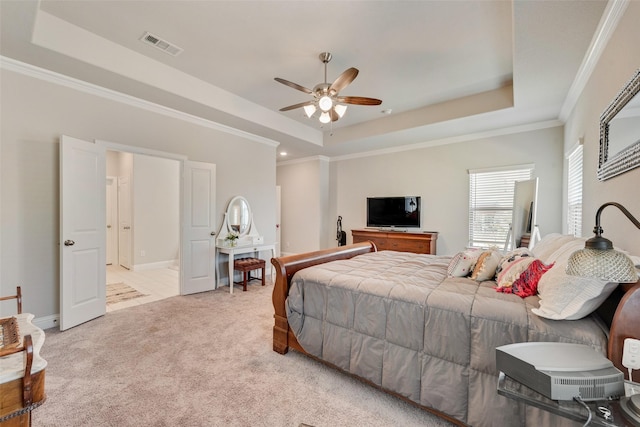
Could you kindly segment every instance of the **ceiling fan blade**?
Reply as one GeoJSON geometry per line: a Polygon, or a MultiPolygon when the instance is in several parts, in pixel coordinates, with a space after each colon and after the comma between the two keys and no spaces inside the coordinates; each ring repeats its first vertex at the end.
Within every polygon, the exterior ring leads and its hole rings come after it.
{"type": "Polygon", "coordinates": [[[334,109],[332,109],[329,111],[330,117],[332,122],[338,121],[340,117],[337,112],[334,111],[334,109]]]}
{"type": "Polygon", "coordinates": [[[337,78],[331,85],[328,91],[336,95],[338,93],[353,81],[357,76],[359,72],[358,69],[352,67],[348,69],[341,74],[337,78]]]}
{"type": "Polygon", "coordinates": [[[343,97],[336,97],[337,101],[343,103],[347,104],[362,105],[379,105],[383,102],[378,99],[364,97],[350,96],[345,96],[343,97]]]}
{"type": "Polygon", "coordinates": [[[308,94],[312,94],[313,93],[310,89],[284,79],[276,77],[274,80],[285,85],[290,87],[308,94]]]}
{"type": "Polygon", "coordinates": [[[279,111],[287,111],[303,107],[308,105],[312,105],[314,104],[314,100],[311,100],[309,101],[296,104],[281,108],[279,111]]]}

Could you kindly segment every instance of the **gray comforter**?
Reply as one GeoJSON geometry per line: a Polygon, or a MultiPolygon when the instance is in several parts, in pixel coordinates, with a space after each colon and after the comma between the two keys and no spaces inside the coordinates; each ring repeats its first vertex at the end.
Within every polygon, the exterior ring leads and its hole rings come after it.
{"type": "Polygon", "coordinates": [[[402,252],[383,251],[358,256],[349,260],[331,262],[301,270],[293,277],[286,305],[289,324],[305,351],[345,370],[427,407],[432,407],[472,426],[512,426],[557,424],[558,420],[551,421],[546,413],[498,395],[496,391],[498,373],[495,366],[495,347],[505,344],[528,341],[557,341],[587,344],[606,354],[607,337],[596,316],[574,321],[553,321],[537,317],[530,310],[538,305],[538,296],[523,298],[514,295],[495,292],[493,281],[478,283],[470,279],[447,277],[446,272],[450,257],[424,255],[402,252]]]}

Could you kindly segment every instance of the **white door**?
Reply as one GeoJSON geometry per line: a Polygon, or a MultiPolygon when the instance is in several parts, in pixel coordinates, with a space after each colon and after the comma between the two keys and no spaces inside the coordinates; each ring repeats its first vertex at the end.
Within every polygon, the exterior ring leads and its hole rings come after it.
{"type": "Polygon", "coordinates": [[[216,240],[215,213],[215,165],[201,162],[184,161],[183,181],[183,210],[182,221],[183,225],[181,267],[182,280],[181,287],[181,295],[189,294],[212,290],[215,288],[215,244],[216,240]]]}
{"type": "Polygon", "coordinates": [[[105,177],[106,173],[106,154],[104,148],[89,142],[62,135],[60,147],[60,330],[65,330],[105,314],[106,310],[106,243],[105,239],[106,213],[105,177]]]}
{"type": "Polygon", "coordinates": [[[117,239],[117,179],[114,177],[107,177],[106,182],[106,265],[112,265],[117,259],[117,253],[116,249],[117,239]]]}
{"type": "Polygon", "coordinates": [[[128,176],[122,176],[118,178],[118,243],[119,247],[118,256],[118,262],[120,266],[131,269],[131,226],[132,222],[131,207],[131,191],[130,180],[128,176]]]}

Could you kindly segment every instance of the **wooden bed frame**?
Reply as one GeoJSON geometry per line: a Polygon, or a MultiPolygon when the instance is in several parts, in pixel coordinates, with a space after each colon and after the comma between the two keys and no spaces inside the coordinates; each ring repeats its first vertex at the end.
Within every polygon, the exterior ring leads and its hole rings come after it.
{"type": "MultiPolygon", "coordinates": [[[[348,259],[361,254],[378,250],[373,242],[363,242],[355,244],[324,250],[277,258],[272,258],[271,262],[276,271],[276,278],[272,298],[275,312],[274,316],[275,320],[273,331],[273,350],[281,354],[287,353],[289,349],[293,349],[323,363],[333,366],[329,363],[310,355],[301,347],[289,326],[285,309],[285,301],[289,292],[290,282],[293,276],[298,270],[336,260],[348,259]]],[[[610,328],[610,334],[608,343],[607,356],[625,375],[628,380],[627,369],[622,366],[622,352],[624,339],[628,337],[640,339],[640,282],[629,284],[621,284],[602,305],[597,311],[610,328]]],[[[371,382],[351,374],[347,374],[430,412],[459,425],[463,425],[460,421],[438,411],[418,404],[398,394],[382,388],[371,382]]]]}

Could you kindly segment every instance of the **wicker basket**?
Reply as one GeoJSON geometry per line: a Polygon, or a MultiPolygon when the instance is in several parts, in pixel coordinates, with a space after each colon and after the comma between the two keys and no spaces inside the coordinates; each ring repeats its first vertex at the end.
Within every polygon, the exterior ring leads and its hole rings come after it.
{"type": "Polygon", "coordinates": [[[16,317],[0,318],[0,356],[16,352],[22,345],[19,332],[18,321],[16,317]]]}

